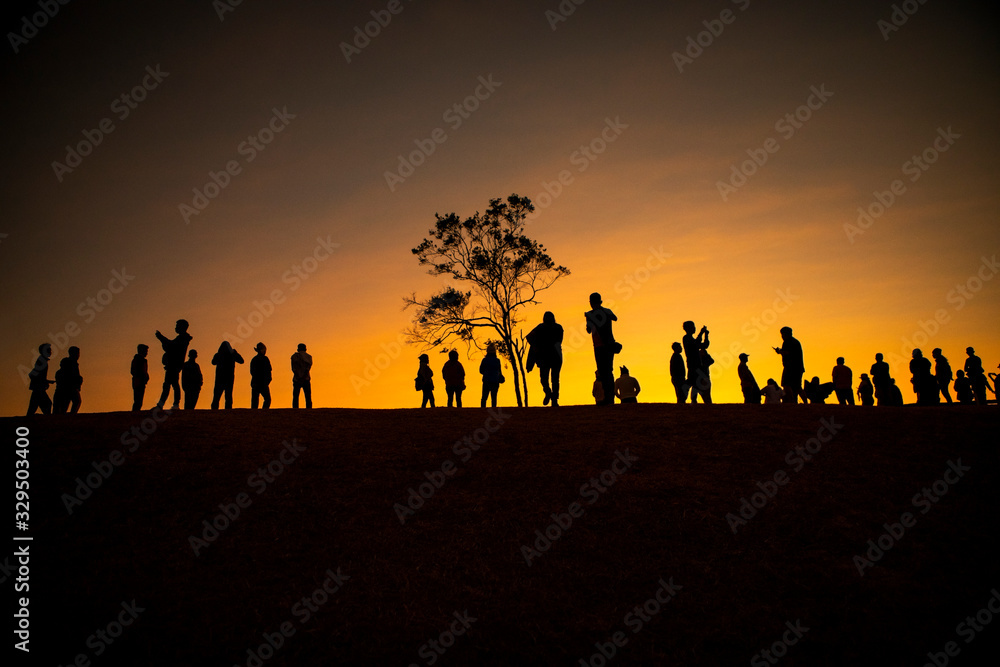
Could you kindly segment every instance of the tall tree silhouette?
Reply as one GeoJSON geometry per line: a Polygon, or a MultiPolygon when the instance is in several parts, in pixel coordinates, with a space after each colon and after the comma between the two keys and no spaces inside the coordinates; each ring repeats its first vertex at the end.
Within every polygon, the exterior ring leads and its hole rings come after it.
{"type": "Polygon", "coordinates": [[[498,353],[510,361],[518,407],[527,404],[527,385],[524,364],[526,345],[523,334],[518,325],[524,320],[519,315],[520,309],[529,304],[538,304],[537,295],[571,272],[565,267],[556,265],[542,245],[524,235],[525,218],[535,209],[530,200],[512,193],[506,200],[492,199],[486,212],[462,220],[454,213],[444,216],[435,213],[437,223],[426,238],[412,251],[432,275],[447,275],[457,283],[469,284],[472,288],[466,292],[450,284],[426,300],[421,300],[414,294],[404,299],[407,307],[417,310],[412,325],[405,332],[410,343],[423,344],[425,349],[446,345],[450,340],[459,339],[483,351],[491,341],[496,345],[498,353]]]}

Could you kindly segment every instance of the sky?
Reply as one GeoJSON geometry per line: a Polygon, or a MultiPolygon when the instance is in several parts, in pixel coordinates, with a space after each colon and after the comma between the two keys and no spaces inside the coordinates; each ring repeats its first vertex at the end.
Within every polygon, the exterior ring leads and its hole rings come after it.
{"type": "MultiPolygon", "coordinates": [[[[5,130],[0,231],[0,414],[23,415],[29,399],[26,376],[43,341],[53,343],[50,379],[70,344],[81,348],[83,412],[127,410],[131,404],[129,366],[138,343],[150,345],[149,407],[163,382],[155,330],[171,335],[176,319],[187,318],[206,381],[198,407],[211,402],[214,352],[228,339],[248,362],[260,340],[274,365],[273,408],[291,406],[290,355],[304,342],[313,356],[313,396],[317,407],[397,408],[420,405],[413,383],[421,350],[402,339],[414,313],[403,309],[405,295],[428,296],[450,283],[426,273],[412,253],[441,213],[470,216],[513,193],[531,198],[537,208],[525,231],[571,272],[522,312],[526,333],[550,310],[566,329],[561,404],[590,404],[595,362],[582,326],[590,292],[598,291],[618,317],[614,335],[624,345],[615,365],[626,365],[642,386],[640,402],[674,402],[668,367],[671,347],[688,319],[711,330],[713,396],[717,402],[741,402],[735,355],[745,351],[759,383],[780,378],[779,327],[790,326],[804,347],[806,375],[828,381],[838,355],[859,378],[883,351],[908,403],[914,400],[907,367],[912,348],[941,348],[957,370],[973,345],[989,371],[1000,363],[998,177],[1000,86],[996,17],[970,2],[609,2],[602,0],[463,2],[181,1],[58,3],[41,0],[6,8],[3,70],[5,130]]],[[[456,344],[467,373],[466,405],[479,405],[479,351],[456,344]]],[[[235,407],[249,407],[249,364],[237,368],[235,407]]],[[[439,371],[447,356],[430,349],[439,406],[445,398],[439,371]]],[[[529,405],[542,402],[537,373],[529,377],[529,405]]],[[[510,381],[500,389],[501,406],[516,402],[510,381]]]]}

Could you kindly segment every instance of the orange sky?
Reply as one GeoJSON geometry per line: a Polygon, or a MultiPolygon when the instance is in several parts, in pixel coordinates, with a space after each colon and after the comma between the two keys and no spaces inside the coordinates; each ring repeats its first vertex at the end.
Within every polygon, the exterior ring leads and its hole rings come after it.
{"type": "MultiPolygon", "coordinates": [[[[274,368],[274,408],[291,405],[289,355],[304,341],[313,355],[316,406],[389,408],[419,405],[413,382],[419,349],[397,343],[410,318],[401,297],[432,294],[445,283],[424,273],[411,253],[441,212],[467,216],[514,192],[532,198],[539,210],[526,231],[572,272],[524,313],[528,330],[550,309],[565,329],[562,403],[589,403],[595,363],[590,342],[577,336],[590,292],[599,291],[618,316],[615,335],[625,346],[615,365],[626,364],[643,387],[640,401],[673,401],[667,359],[686,318],[711,329],[716,402],[740,401],[735,354],[746,350],[759,383],[780,378],[779,327],[792,326],[805,351],[806,375],[828,380],[836,356],[844,356],[858,378],[883,351],[909,402],[909,350],[941,348],[957,369],[973,344],[989,370],[1000,364],[998,267],[998,63],[996,22],[967,3],[926,3],[891,32],[892,3],[851,2],[583,3],[562,22],[545,15],[560,3],[512,2],[486,10],[473,3],[402,2],[398,13],[348,63],[342,46],[387,3],[243,3],[219,18],[211,3],[71,4],[3,59],[9,134],[2,183],[6,214],[0,226],[1,339],[0,413],[22,415],[30,398],[23,375],[46,339],[56,343],[50,378],[70,343],[82,348],[83,411],[127,410],[131,403],[129,365],[136,343],[150,344],[150,406],[163,379],[154,331],[172,332],[175,319],[188,318],[206,381],[199,406],[210,403],[213,353],[227,336],[249,362],[256,341],[266,342],[274,368]],[[54,165],[106,119],[114,126],[71,172],[54,165]],[[198,215],[183,215],[212,176],[225,185],[198,215]],[[385,176],[423,145],[420,165],[400,179],[385,176]],[[679,71],[674,54],[688,49],[688,36],[708,44],[679,71]],[[119,293],[104,292],[116,271],[133,276],[119,293]],[[858,228],[858,207],[876,212],[891,199],[883,214],[858,228]],[[241,317],[258,325],[240,333],[241,317]]],[[[478,405],[478,355],[458,346],[470,380],[465,404],[478,405]]],[[[237,369],[236,407],[249,406],[249,371],[237,369]]],[[[536,374],[529,379],[530,403],[541,403],[536,374]]],[[[499,392],[502,405],[515,403],[509,381],[499,392]]],[[[439,376],[444,357],[432,351],[432,367],[439,376]]]]}

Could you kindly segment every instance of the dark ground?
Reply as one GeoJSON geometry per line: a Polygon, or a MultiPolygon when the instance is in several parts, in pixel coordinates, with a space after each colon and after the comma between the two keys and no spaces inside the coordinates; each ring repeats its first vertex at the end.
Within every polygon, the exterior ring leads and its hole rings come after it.
{"type": "Polygon", "coordinates": [[[771,665],[759,652],[777,645],[781,665],[923,665],[955,641],[954,665],[990,664],[1000,640],[1000,618],[974,632],[959,624],[985,607],[1000,582],[997,548],[1000,410],[992,407],[869,409],[833,406],[639,406],[503,409],[508,418],[466,462],[452,450],[457,441],[495,423],[484,409],[188,412],[171,415],[144,441],[122,446],[121,435],[149,416],[124,413],[1,419],[6,445],[13,449],[15,426],[30,427],[32,661],[24,664],[69,665],[81,654],[94,665],[410,665],[557,665],[771,665]],[[449,460],[458,468],[404,524],[392,508],[449,460]],[[124,462],[69,515],[64,498],[115,449],[124,450],[124,462]],[[916,520],[862,578],[853,560],[906,512],[916,520]],[[789,478],[735,535],[725,518],[780,470],[789,478]],[[527,566],[521,549],[577,501],[584,512],[527,566]],[[244,492],[251,503],[196,556],[189,539],[244,492]],[[838,431],[797,473],[785,454],[816,436],[824,419],[838,431]],[[303,449],[270,483],[250,476],[276,458],[292,438],[303,449]],[[912,500],[960,460],[965,468],[936,502],[912,500]],[[308,612],[299,601],[323,585],[327,570],[344,575],[342,587],[308,612]],[[475,620],[441,656],[431,646],[455,618],[465,612],[475,620]],[[589,483],[626,451],[637,460],[601,493],[589,483]],[[655,596],[662,580],[674,584],[674,598],[644,619],[630,612],[655,596]],[[264,661],[249,655],[284,624],[295,631],[264,661]],[[121,615],[131,623],[110,645],[96,635],[121,615]],[[610,660],[592,656],[618,632],[622,645],[610,660]],[[785,651],[786,623],[809,629],[785,651]],[[142,610],[133,622],[121,605],[134,601],[142,610]]]}

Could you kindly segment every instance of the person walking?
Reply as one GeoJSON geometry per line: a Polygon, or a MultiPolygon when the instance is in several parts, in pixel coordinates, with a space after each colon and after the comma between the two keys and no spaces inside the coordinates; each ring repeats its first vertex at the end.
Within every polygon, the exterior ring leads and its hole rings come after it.
{"type": "Polygon", "coordinates": [[[530,346],[528,356],[527,372],[530,372],[534,366],[538,367],[544,396],[542,405],[548,405],[551,401],[552,407],[558,407],[560,379],[560,374],[562,363],[562,343],[564,335],[563,327],[556,322],[554,314],[546,311],[543,316],[543,322],[537,326],[525,337],[530,346]]]}
{"type": "Polygon", "coordinates": [[[480,365],[479,371],[482,376],[482,390],[481,407],[486,407],[487,398],[489,397],[491,402],[491,407],[497,407],[497,397],[499,385],[504,382],[502,371],[501,363],[497,355],[495,344],[491,343],[487,345],[486,355],[480,365]]]}

